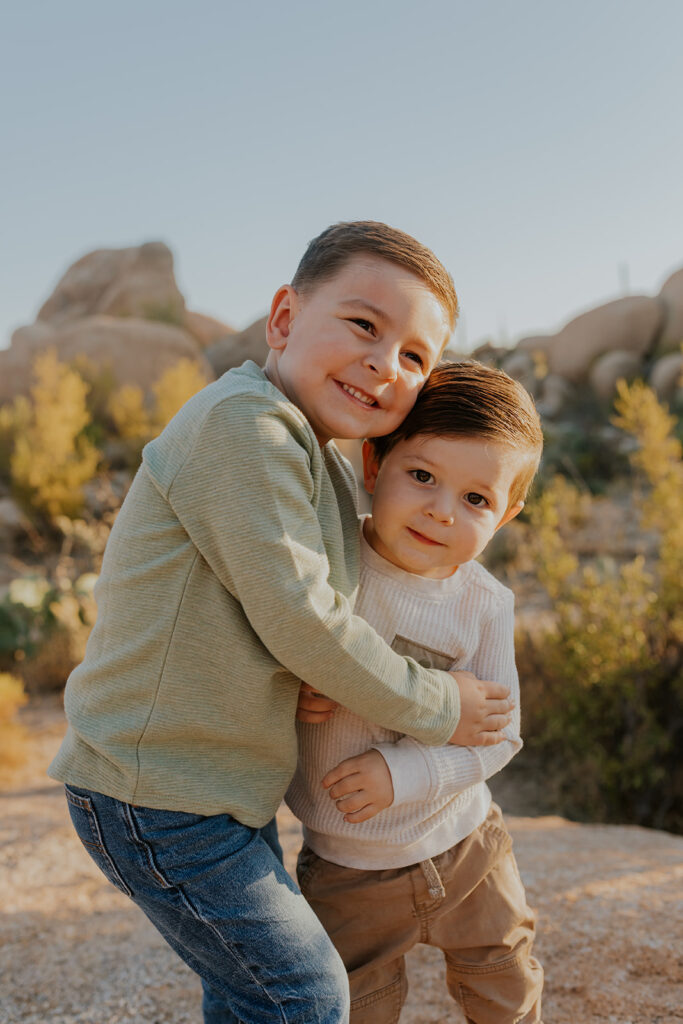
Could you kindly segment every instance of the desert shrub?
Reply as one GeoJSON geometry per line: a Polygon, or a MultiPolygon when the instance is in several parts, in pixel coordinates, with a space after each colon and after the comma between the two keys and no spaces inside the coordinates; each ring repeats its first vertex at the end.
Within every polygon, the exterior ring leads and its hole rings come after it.
{"type": "Polygon", "coordinates": [[[547,486],[530,511],[539,579],[554,602],[555,626],[521,634],[517,643],[529,748],[539,756],[560,796],[563,813],[583,819],[631,822],[683,832],[683,771],[679,753],[683,739],[683,470],[680,442],[673,436],[674,420],[644,384],[620,385],[616,406],[615,424],[635,437],[638,445],[631,458],[643,487],[634,499],[640,510],[642,527],[658,530],[658,548],[653,564],[647,565],[642,555],[622,565],[604,558],[582,568],[570,548],[566,512],[568,501],[576,503],[571,484],[559,479],[547,486]]]}
{"type": "Polygon", "coordinates": [[[86,397],[86,407],[89,419],[84,429],[84,436],[100,449],[104,443],[113,431],[113,425],[109,410],[110,401],[117,388],[117,381],[111,364],[98,364],[84,354],[79,354],[70,364],[71,368],[77,372],[87,386],[86,397]]]}
{"type": "Polygon", "coordinates": [[[206,385],[207,381],[198,364],[191,359],[183,358],[164,372],[152,389],[152,401],[147,402],[142,389],[134,385],[124,385],[109,396],[108,411],[116,436],[124,444],[127,463],[132,466],[138,463],[143,446],[161,431],[187,400],[206,385]]]}
{"type": "Polygon", "coordinates": [[[194,360],[183,358],[164,372],[153,388],[154,400],[154,410],[153,419],[156,433],[161,431],[170,420],[189,399],[206,385],[207,381],[199,365],[194,360]]]}
{"type": "Polygon", "coordinates": [[[8,673],[0,672],[0,774],[5,769],[10,768],[19,763],[23,760],[26,741],[25,729],[15,720],[19,709],[28,701],[21,680],[8,673]]]}
{"type": "Polygon", "coordinates": [[[589,488],[594,493],[602,493],[611,482],[630,473],[630,465],[628,455],[629,442],[625,437],[607,423],[602,407],[590,404],[581,412],[573,412],[575,418],[560,422],[545,422],[543,426],[544,432],[544,449],[538,484],[540,489],[559,474],[589,488]]]}
{"type": "Polygon", "coordinates": [[[151,416],[145,405],[144,395],[141,388],[133,385],[124,385],[112,395],[108,407],[117,434],[121,439],[136,441],[149,438],[152,434],[151,416]]]}
{"type": "Polygon", "coordinates": [[[88,572],[72,582],[63,577],[58,584],[41,577],[19,577],[11,582],[6,596],[0,603],[0,671],[13,671],[31,691],[60,689],[71,671],[82,659],[88,636],[95,618],[96,610],[93,594],[95,575],[88,572]]]}
{"type": "Polygon", "coordinates": [[[13,402],[3,404],[0,408],[0,480],[9,485],[12,479],[11,462],[16,437],[28,428],[31,418],[31,408],[29,400],[23,396],[19,396],[13,402]]]}
{"type": "Polygon", "coordinates": [[[84,433],[90,421],[86,403],[87,386],[78,372],[59,362],[55,350],[48,350],[36,358],[34,365],[35,382],[32,388],[30,406],[15,402],[14,411],[15,424],[19,415],[25,416],[20,428],[15,425],[13,449],[9,460],[13,489],[28,512],[46,519],[59,515],[77,515],[83,504],[83,485],[95,475],[99,457],[97,449],[84,433]]]}

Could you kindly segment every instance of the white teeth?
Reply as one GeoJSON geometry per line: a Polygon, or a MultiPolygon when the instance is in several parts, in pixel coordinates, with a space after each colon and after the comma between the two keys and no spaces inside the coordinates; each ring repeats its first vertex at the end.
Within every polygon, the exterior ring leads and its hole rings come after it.
{"type": "Polygon", "coordinates": [[[370,405],[375,405],[375,400],[368,396],[344,383],[340,384],[344,390],[365,404],[370,405]]]}

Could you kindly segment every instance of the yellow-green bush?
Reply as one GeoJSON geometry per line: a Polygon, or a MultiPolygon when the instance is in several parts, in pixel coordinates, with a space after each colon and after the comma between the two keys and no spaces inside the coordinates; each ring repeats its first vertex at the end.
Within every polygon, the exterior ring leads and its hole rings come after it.
{"type": "Polygon", "coordinates": [[[135,463],[144,444],[159,433],[190,397],[206,385],[207,381],[198,364],[192,360],[183,358],[163,373],[152,389],[153,401],[147,404],[142,389],[134,385],[125,385],[114,392],[109,399],[108,410],[116,435],[129,446],[130,462],[135,463]]]}
{"type": "Polygon", "coordinates": [[[153,429],[151,416],[146,406],[142,389],[133,385],[124,385],[111,396],[108,408],[116,433],[122,440],[138,443],[142,446],[153,434],[153,429]]]}
{"type": "Polygon", "coordinates": [[[555,626],[519,636],[518,651],[528,742],[560,789],[564,813],[594,820],[620,820],[683,831],[683,771],[679,754],[683,740],[683,467],[680,444],[673,435],[674,420],[645,385],[638,382],[618,388],[616,425],[634,435],[639,445],[631,458],[640,480],[634,500],[644,528],[657,530],[658,550],[651,566],[640,556],[620,566],[609,559],[582,567],[571,550],[570,531],[559,529],[576,494],[572,486],[559,478],[549,485],[530,511],[539,579],[554,602],[555,626]]]}
{"type": "Polygon", "coordinates": [[[189,399],[206,385],[207,381],[198,364],[190,359],[184,358],[165,371],[153,388],[155,402],[153,420],[157,432],[162,430],[170,420],[189,399]]]}
{"type": "Polygon", "coordinates": [[[31,402],[28,407],[24,399],[14,403],[14,441],[9,463],[13,488],[28,511],[49,519],[61,514],[71,516],[78,514],[83,504],[82,486],[95,475],[99,457],[97,449],[84,432],[90,421],[86,403],[87,386],[78,372],[60,363],[54,350],[48,350],[36,358],[34,365],[35,382],[31,390],[31,402]]]}
{"type": "Polygon", "coordinates": [[[17,712],[27,701],[22,682],[14,676],[8,673],[0,672],[0,775],[5,769],[13,767],[23,759],[26,737],[25,730],[16,720],[17,712]]]}

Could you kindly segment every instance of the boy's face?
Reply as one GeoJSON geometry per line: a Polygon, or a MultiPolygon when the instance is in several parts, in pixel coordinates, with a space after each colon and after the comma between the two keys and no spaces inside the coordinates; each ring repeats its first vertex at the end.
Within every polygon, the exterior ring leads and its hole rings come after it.
{"type": "Polygon", "coordinates": [[[521,455],[500,444],[484,439],[418,435],[394,445],[379,465],[369,442],[365,442],[363,448],[365,487],[373,496],[372,517],[366,524],[365,535],[372,547],[387,560],[411,573],[437,579],[451,575],[459,565],[474,558],[482,552],[497,529],[518,514],[524,503],[508,507],[510,489],[520,467],[521,455]]]}
{"type": "Polygon", "coordinates": [[[268,343],[271,349],[265,368],[270,379],[306,415],[322,445],[332,438],[355,438],[384,435],[394,429],[409,412],[424,381],[439,358],[450,334],[448,319],[438,299],[418,277],[398,265],[368,256],[358,256],[347,262],[333,278],[316,286],[310,293],[299,294],[290,286],[283,286],[274,297],[267,328],[268,343]]]}

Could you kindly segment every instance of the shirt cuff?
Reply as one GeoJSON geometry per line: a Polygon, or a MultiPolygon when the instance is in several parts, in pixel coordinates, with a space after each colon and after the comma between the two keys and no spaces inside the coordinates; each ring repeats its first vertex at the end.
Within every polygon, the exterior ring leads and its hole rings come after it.
{"type": "Polygon", "coordinates": [[[386,762],[391,775],[394,794],[393,806],[427,800],[434,784],[429,763],[420,744],[411,737],[406,736],[394,743],[381,743],[373,745],[381,754],[386,762]]]}

